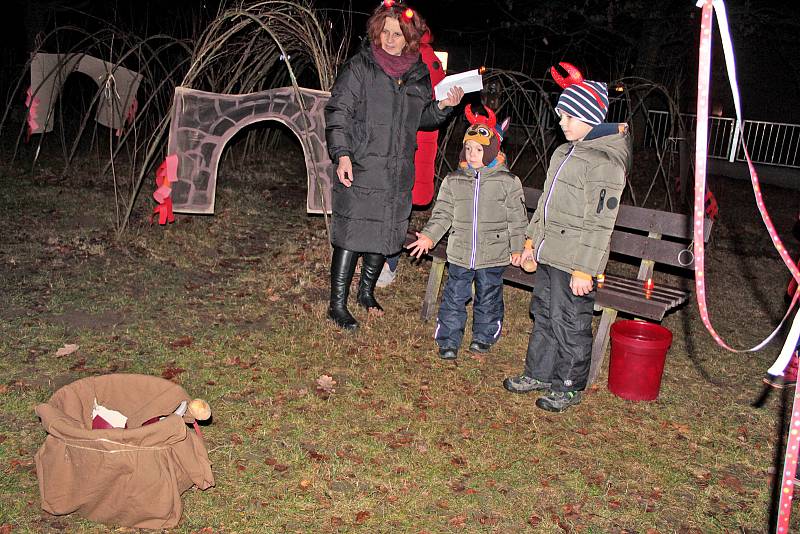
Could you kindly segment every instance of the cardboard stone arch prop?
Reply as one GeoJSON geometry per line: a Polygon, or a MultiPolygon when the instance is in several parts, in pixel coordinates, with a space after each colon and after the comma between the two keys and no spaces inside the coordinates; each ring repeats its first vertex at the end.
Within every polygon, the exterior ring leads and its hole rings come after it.
{"type": "Polygon", "coordinates": [[[69,74],[76,72],[84,73],[96,83],[99,89],[107,88],[103,98],[98,99],[96,115],[97,122],[109,128],[116,129],[122,128],[131,111],[135,112],[136,96],[142,77],[139,73],[89,55],[80,53],[64,54],[36,53],[32,59],[30,67],[31,80],[28,124],[32,134],[51,132],[53,128],[52,109],[69,74]]]}
{"type": "Polygon", "coordinates": [[[257,122],[275,120],[287,126],[299,139],[303,148],[308,178],[307,209],[308,213],[323,213],[323,204],[317,182],[319,177],[325,207],[330,213],[330,180],[333,170],[325,142],[323,109],[331,93],[312,89],[287,87],[240,95],[213,93],[176,86],[167,153],[178,155],[177,181],[173,183],[171,195],[175,212],[194,214],[210,214],[214,212],[215,196],[219,160],[226,144],[241,128],[257,122]],[[302,98],[303,108],[298,100],[298,94],[302,98]]]}

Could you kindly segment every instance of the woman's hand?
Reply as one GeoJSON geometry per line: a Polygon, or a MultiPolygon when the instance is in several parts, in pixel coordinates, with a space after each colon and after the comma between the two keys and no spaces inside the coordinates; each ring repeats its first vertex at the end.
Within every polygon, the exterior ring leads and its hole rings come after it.
{"type": "Polygon", "coordinates": [[[510,262],[512,266],[519,267],[521,264],[521,255],[518,253],[513,253],[512,255],[511,253],[511,258],[510,262]]]}
{"type": "Polygon", "coordinates": [[[416,232],[417,240],[405,247],[410,250],[410,256],[417,258],[420,258],[423,254],[427,254],[429,250],[433,245],[432,240],[423,234],[416,232]]]}
{"type": "Polygon", "coordinates": [[[352,184],[352,164],[351,160],[349,156],[344,155],[339,157],[336,173],[339,180],[344,186],[349,188],[352,184]]]}
{"type": "Polygon", "coordinates": [[[451,107],[455,106],[459,104],[464,95],[464,92],[462,88],[458,86],[454,86],[449,90],[446,98],[440,101],[439,101],[438,105],[441,110],[443,110],[447,107],[451,107]]]}

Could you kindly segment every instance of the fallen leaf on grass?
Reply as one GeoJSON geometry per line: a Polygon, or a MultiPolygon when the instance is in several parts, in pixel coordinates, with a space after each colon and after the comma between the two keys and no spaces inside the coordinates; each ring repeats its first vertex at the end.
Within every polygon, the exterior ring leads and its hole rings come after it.
{"type": "Polygon", "coordinates": [[[256,359],[250,362],[242,361],[238,355],[236,356],[227,358],[224,363],[228,366],[237,366],[243,369],[247,369],[256,364],[256,359]]]}
{"type": "Polygon", "coordinates": [[[20,469],[33,466],[34,461],[29,459],[12,459],[9,463],[10,468],[15,469],[20,469]]]}
{"type": "Polygon", "coordinates": [[[62,357],[67,356],[75,352],[79,349],[79,345],[75,344],[66,344],[57,350],[55,356],[58,357],[62,357]]]}
{"type": "Polygon", "coordinates": [[[482,525],[496,525],[499,521],[499,517],[492,515],[482,515],[478,518],[478,522],[482,525]]]}
{"type": "Polygon", "coordinates": [[[450,486],[451,490],[456,493],[460,493],[464,491],[465,491],[466,487],[464,482],[463,481],[459,481],[457,482],[453,482],[450,486]]]}
{"type": "Polygon", "coordinates": [[[4,394],[8,392],[8,386],[5,384],[0,384],[0,394],[4,394]]]}
{"type": "Polygon", "coordinates": [[[571,532],[571,528],[569,524],[564,523],[560,517],[554,514],[551,518],[558,526],[561,530],[568,533],[571,532]]]}
{"type": "Polygon", "coordinates": [[[324,398],[335,392],[335,388],[336,382],[331,376],[326,375],[322,375],[315,380],[316,387],[316,393],[324,398]]]}
{"type": "Polygon", "coordinates": [[[679,433],[684,435],[689,434],[690,429],[689,425],[672,422],[665,422],[667,421],[661,423],[663,428],[671,427],[679,433]]]}
{"type": "Polygon", "coordinates": [[[361,524],[371,517],[371,513],[368,511],[360,511],[356,514],[355,523],[357,524],[361,524]]]}
{"type": "Polygon", "coordinates": [[[165,379],[170,380],[181,373],[185,372],[185,369],[177,367],[167,366],[163,371],[161,376],[165,379]]]}
{"type": "Polygon", "coordinates": [[[82,358],[78,360],[69,368],[69,369],[73,371],[84,371],[86,370],[85,366],[86,362],[86,358],[82,358]]]}
{"type": "Polygon", "coordinates": [[[541,522],[542,518],[536,515],[531,515],[528,519],[528,524],[534,527],[538,526],[541,522]]]}
{"type": "Polygon", "coordinates": [[[462,515],[457,515],[449,519],[448,522],[449,525],[457,527],[461,527],[465,526],[466,520],[466,515],[460,514],[462,515]]]}
{"type": "Polygon", "coordinates": [[[311,486],[311,481],[306,479],[304,479],[300,481],[299,486],[301,489],[306,490],[311,486]]]}
{"type": "Polygon", "coordinates": [[[745,442],[747,441],[749,432],[747,427],[743,425],[738,428],[737,431],[738,436],[737,437],[740,441],[745,442]]]}
{"type": "Polygon", "coordinates": [[[745,491],[740,480],[736,477],[727,473],[720,481],[720,484],[732,490],[738,494],[744,494],[745,491]]]}
{"type": "Polygon", "coordinates": [[[2,524],[4,525],[0,525],[0,534],[8,534],[12,532],[13,528],[13,526],[9,524],[2,524]]]}
{"type": "Polygon", "coordinates": [[[337,516],[332,516],[331,519],[331,525],[334,526],[341,526],[344,522],[342,518],[337,516]]]}
{"type": "Polygon", "coordinates": [[[565,504],[562,508],[566,519],[574,522],[575,520],[579,518],[582,505],[580,504],[565,504]]]}
{"type": "Polygon", "coordinates": [[[313,446],[306,444],[301,444],[301,448],[306,452],[311,459],[320,462],[324,462],[330,460],[330,456],[319,452],[313,446]]]}
{"type": "Polygon", "coordinates": [[[187,347],[193,344],[193,338],[190,336],[182,336],[170,342],[169,345],[173,348],[187,347]]]}

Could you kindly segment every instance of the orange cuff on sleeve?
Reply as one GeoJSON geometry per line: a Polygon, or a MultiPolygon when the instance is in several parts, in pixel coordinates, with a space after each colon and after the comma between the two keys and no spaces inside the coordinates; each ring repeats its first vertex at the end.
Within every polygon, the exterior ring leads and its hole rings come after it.
{"type": "Polygon", "coordinates": [[[592,280],[592,276],[588,274],[581,271],[576,270],[572,272],[572,275],[578,278],[591,281],[592,280]]]}

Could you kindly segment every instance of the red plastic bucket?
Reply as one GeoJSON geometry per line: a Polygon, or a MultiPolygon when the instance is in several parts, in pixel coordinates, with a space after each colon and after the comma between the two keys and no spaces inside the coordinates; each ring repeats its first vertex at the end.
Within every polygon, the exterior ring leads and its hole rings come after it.
{"type": "Polygon", "coordinates": [[[608,389],[618,397],[635,401],[656,399],[659,393],[666,354],[671,344],[672,334],[669,330],[657,324],[636,320],[624,320],[613,323],[610,331],[611,349],[608,378],[608,389]]]}

